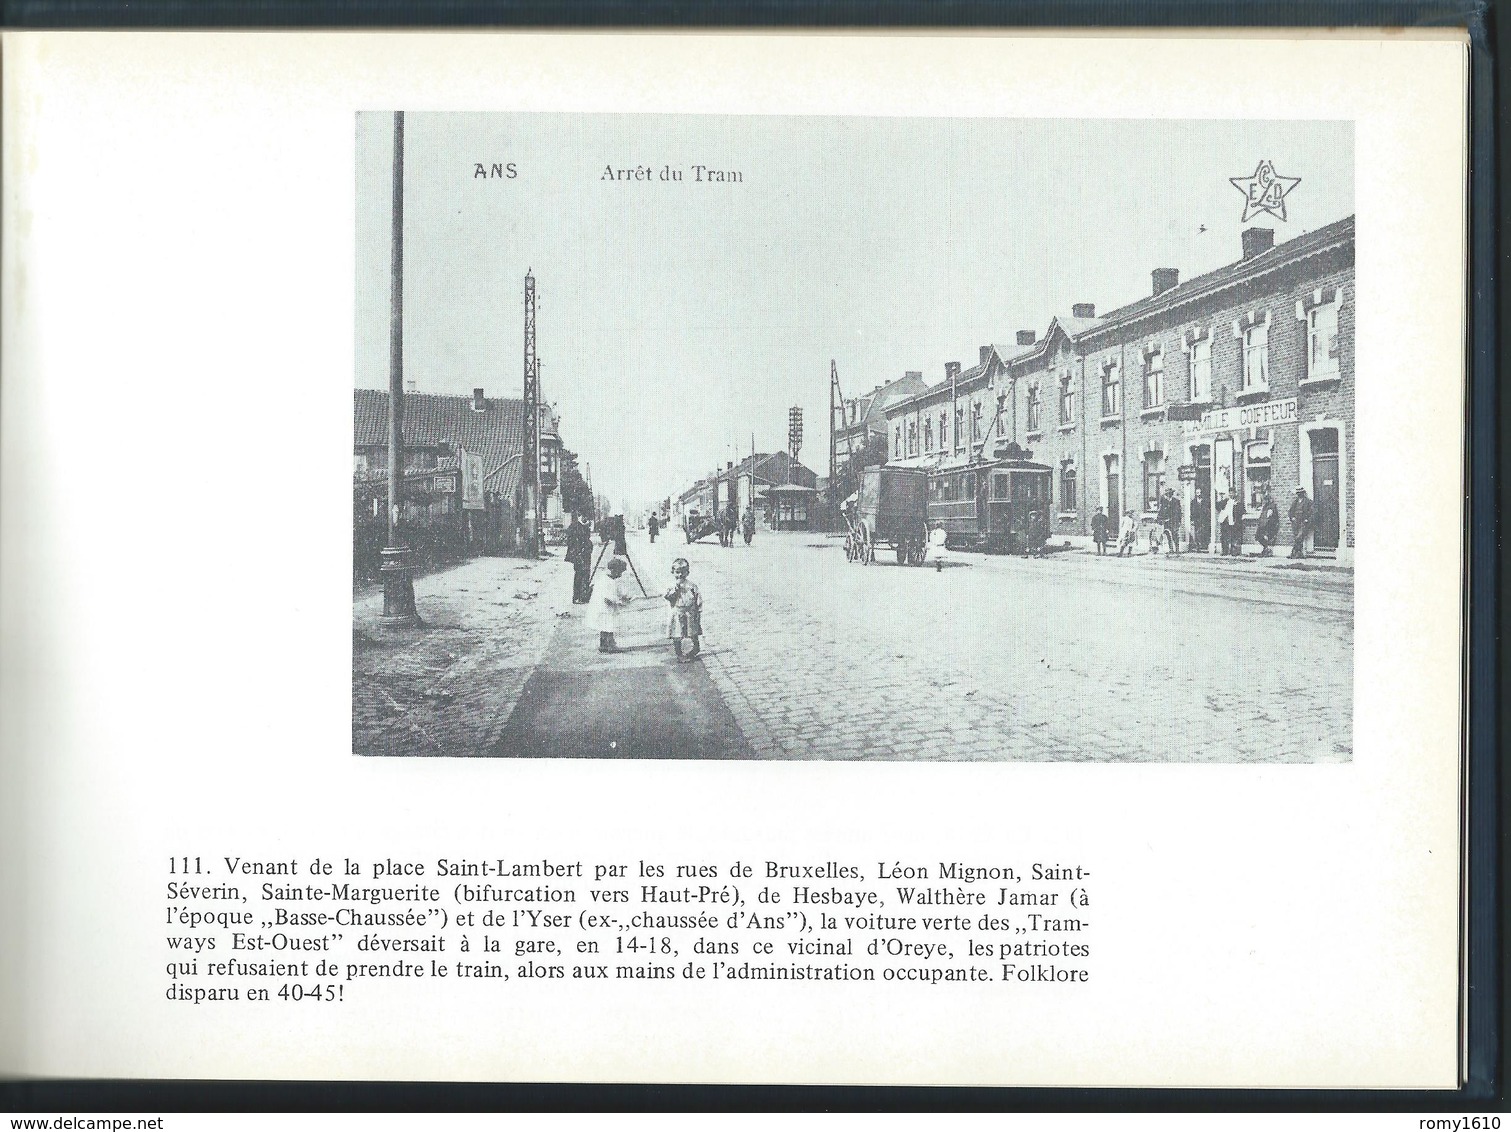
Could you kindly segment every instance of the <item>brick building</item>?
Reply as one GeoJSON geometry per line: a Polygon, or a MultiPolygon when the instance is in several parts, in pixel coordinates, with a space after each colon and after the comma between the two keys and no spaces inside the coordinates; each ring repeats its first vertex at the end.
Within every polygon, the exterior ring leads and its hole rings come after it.
{"type": "Polygon", "coordinates": [[[983,347],[979,366],[944,383],[887,408],[892,462],[943,466],[964,461],[980,438],[976,423],[985,406],[999,406],[983,456],[1006,439],[1017,442],[1054,470],[1053,535],[1087,536],[1095,507],[1153,518],[1154,502],[1165,486],[1175,487],[1185,507],[1187,539],[1198,548],[1216,551],[1216,499],[1231,489],[1246,505],[1244,541],[1252,543],[1263,493],[1269,487],[1281,513],[1281,543],[1291,540],[1287,509],[1298,484],[1317,504],[1311,551],[1350,564],[1354,543],[1354,220],[1352,216],[1276,246],[1271,229],[1250,228],[1243,233],[1241,259],[1183,283],[1174,268],[1154,268],[1150,295],[1098,317],[1092,304],[1077,304],[1069,316],[1055,316],[1042,339],[1021,331],[1013,347],[983,347]]]}

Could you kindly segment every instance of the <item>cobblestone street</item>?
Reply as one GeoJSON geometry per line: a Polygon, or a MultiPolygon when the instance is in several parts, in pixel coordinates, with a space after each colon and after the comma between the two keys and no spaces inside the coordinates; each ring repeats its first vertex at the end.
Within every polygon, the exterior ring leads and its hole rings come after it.
{"type": "MultiPolygon", "coordinates": [[[[1304,567],[1202,557],[1104,559],[1076,549],[1036,560],[955,553],[943,570],[847,564],[840,540],[822,535],[759,533],[752,548],[685,543],[677,534],[653,544],[632,538],[630,551],[653,598],[627,613],[626,654],[604,659],[591,649],[566,596],[570,575],[564,563],[485,559],[417,582],[418,601],[435,626],[412,642],[355,646],[354,746],[363,753],[712,757],[795,759],[1255,762],[1346,761],[1352,754],[1352,573],[1309,562],[1304,567]],[[676,555],[686,555],[706,600],[704,661],[677,667],[661,637],[660,593],[676,555]]],[[[357,611],[374,620],[382,595],[370,595],[357,611]]]]}

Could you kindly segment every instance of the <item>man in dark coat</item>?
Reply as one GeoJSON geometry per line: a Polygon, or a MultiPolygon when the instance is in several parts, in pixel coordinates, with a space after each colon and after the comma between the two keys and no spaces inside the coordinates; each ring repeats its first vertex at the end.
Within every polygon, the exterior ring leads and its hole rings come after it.
{"type": "Polygon", "coordinates": [[[574,604],[586,604],[591,596],[589,583],[592,554],[591,534],[588,527],[574,512],[566,533],[566,559],[573,567],[574,571],[572,600],[574,604]]]}
{"type": "Polygon", "coordinates": [[[650,543],[654,543],[659,532],[660,526],[659,519],[656,513],[652,512],[647,520],[647,526],[650,543]]]}
{"type": "Polygon", "coordinates": [[[1289,557],[1295,559],[1305,557],[1305,540],[1314,518],[1315,512],[1314,504],[1307,495],[1304,488],[1298,485],[1295,490],[1295,495],[1288,513],[1293,532],[1293,547],[1289,557]]]}
{"type": "Polygon", "coordinates": [[[1266,484],[1262,489],[1262,499],[1256,531],[1256,537],[1261,547],[1260,557],[1272,557],[1272,548],[1278,537],[1279,523],[1278,509],[1271,495],[1270,488],[1266,484]]]}
{"type": "Polygon", "coordinates": [[[1103,508],[1099,506],[1091,520],[1091,529],[1097,555],[1104,555],[1106,551],[1106,545],[1108,541],[1108,518],[1103,508]]]}
{"type": "Polygon", "coordinates": [[[1158,507],[1159,520],[1163,529],[1164,539],[1168,540],[1170,554],[1179,554],[1179,540],[1181,531],[1183,510],[1180,500],[1176,497],[1173,488],[1166,487],[1158,507]]]}

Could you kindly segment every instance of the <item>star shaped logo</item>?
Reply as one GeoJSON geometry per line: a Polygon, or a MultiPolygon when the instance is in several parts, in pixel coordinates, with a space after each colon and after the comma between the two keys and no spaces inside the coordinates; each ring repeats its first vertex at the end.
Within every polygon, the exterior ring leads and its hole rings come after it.
{"type": "Polygon", "coordinates": [[[1286,222],[1285,198],[1300,182],[1301,178],[1280,176],[1276,171],[1272,162],[1266,159],[1259,162],[1252,176],[1230,178],[1230,183],[1245,195],[1245,207],[1241,222],[1245,223],[1261,212],[1269,213],[1286,222]]]}

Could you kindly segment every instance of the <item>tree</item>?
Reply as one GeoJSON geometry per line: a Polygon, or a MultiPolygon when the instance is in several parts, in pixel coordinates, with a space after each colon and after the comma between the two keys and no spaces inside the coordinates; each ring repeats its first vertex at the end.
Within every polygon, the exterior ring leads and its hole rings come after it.
{"type": "Polygon", "coordinates": [[[568,514],[575,513],[583,515],[591,515],[593,511],[593,494],[580,472],[576,454],[562,447],[559,458],[559,488],[563,509],[568,514]]]}
{"type": "Polygon", "coordinates": [[[853,453],[850,460],[841,464],[834,479],[826,488],[826,499],[837,508],[847,498],[858,490],[861,469],[886,463],[888,451],[887,437],[881,433],[872,433],[867,438],[865,444],[853,453]]]}

